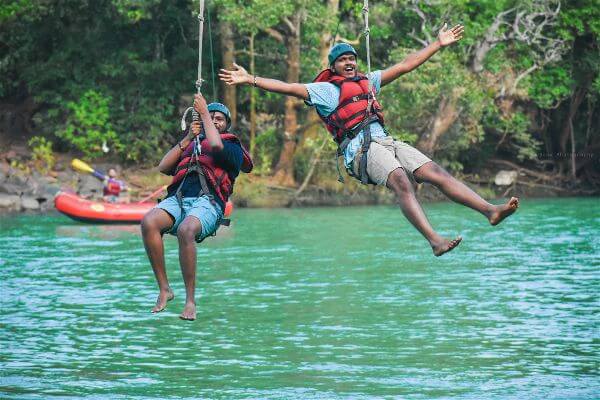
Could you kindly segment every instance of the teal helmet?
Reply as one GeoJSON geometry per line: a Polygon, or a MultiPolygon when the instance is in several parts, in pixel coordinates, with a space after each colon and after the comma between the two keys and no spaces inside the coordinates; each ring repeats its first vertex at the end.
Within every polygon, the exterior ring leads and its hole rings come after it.
{"type": "Polygon", "coordinates": [[[220,112],[225,115],[227,123],[227,125],[226,129],[229,130],[231,126],[231,114],[229,110],[224,104],[216,102],[215,102],[208,104],[207,108],[209,112],[213,112],[217,111],[220,112]]]}
{"type": "Polygon", "coordinates": [[[358,55],[355,49],[350,45],[346,43],[338,43],[331,48],[329,52],[328,57],[329,65],[333,65],[336,59],[342,55],[348,53],[355,54],[353,55],[358,56],[358,55]]]}

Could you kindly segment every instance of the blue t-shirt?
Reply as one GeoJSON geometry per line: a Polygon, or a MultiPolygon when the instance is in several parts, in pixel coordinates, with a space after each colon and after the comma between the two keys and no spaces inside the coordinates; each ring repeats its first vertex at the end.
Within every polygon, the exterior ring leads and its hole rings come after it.
{"type": "MultiPolygon", "coordinates": [[[[326,117],[330,115],[335,110],[339,103],[340,90],[336,85],[326,82],[319,82],[315,83],[310,83],[305,85],[309,94],[309,99],[305,102],[310,106],[314,106],[319,114],[326,117]]],[[[351,168],[352,163],[357,152],[362,144],[365,130],[361,130],[354,139],[352,139],[346,148],[344,155],[344,163],[347,168],[351,168]]],[[[386,133],[382,126],[379,122],[375,122],[370,125],[370,131],[372,138],[385,137],[386,133]]],[[[371,72],[370,78],[376,94],[380,93],[381,81],[381,70],[371,72]]]]}

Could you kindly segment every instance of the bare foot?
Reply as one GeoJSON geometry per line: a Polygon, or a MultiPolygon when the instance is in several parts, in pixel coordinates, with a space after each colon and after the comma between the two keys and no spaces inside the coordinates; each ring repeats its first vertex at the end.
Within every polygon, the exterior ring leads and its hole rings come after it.
{"type": "Polygon", "coordinates": [[[506,204],[495,206],[495,210],[490,214],[489,221],[491,225],[496,225],[515,212],[519,206],[519,199],[516,197],[512,197],[506,204]]]}
{"type": "Polygon", "coordinates": [[[191,302],[186,302],[184,309],[181,315],[180,314],[180,319],[184,320],[188,320],[192,321],[196,319],[196,307],[195,303],[191,302]]]}
{"type": "Polygon", "coordinates": [[[441,239],[443,240],[438,243],[432,244],[432,249],[435,256],[438,257],[452,250],[459,245],[462,240],[460,236],[452,240],[441,239]]]}
{"type": "Polygon", "coordinates": [[[167,302],[172,300],[174,298],[174,294],[172,290],[170,288],[166,291],[160,291],[160,292],[157,299],[155,307],[150,311],[153,313],[157,313],[162,311],[166,308],[167,302]]]}

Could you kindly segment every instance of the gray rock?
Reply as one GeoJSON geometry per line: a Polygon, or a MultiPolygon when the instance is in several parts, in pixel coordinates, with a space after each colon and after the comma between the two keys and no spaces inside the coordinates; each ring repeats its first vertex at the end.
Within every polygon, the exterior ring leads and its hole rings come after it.
{"type": "Polygon", "coordinates": [[[39,187],[37,192],[35,194],[36,199],[41,202],[51,202],[58,191],[60,191],[60,187],[57,185],[45,183],[42,183],[39,187]]]}
{"type": "Polygon", "coordinates": [[[40,205],[36,198],[28,196],[23,196],[21,199],[21,205],[22,209],[27,210],[38,210],[40,207],[40,205]]]}
{"type": "Polygon", "coordinates": [[[94,177],[89,175],[81,175],[78,182],[77,187],[77,192],[84,196],[96,196],[102,193],[102,189],[103,185],[101,181],[94,177]]]}
{"type": "Polygon", "coordinates": [[[21,206],[21,199],[18,195],[10,194],[0,194],[0,207],[1,209],[14,210],[19,210],[21,206]]]}
{"type": "Polygon", "coordinates": [[[22,188],[21,186],[14,183],[5,182],[1,182],[3,183],[0,183],[0,193],[19,195],[23,194],[22,193],[22,188]]]}
{"type": "Polygon", "coordinates": [[[502,170],[497,173],[495,177],[494,182],[497,186],[509,186],[513,184],[516,180],[518,175],[518,171],[512,171],[502,170]]]}

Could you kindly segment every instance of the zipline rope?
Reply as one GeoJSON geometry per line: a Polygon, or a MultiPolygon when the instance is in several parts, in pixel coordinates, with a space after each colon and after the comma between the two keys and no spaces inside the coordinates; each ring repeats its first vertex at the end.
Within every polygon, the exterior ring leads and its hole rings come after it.
{"type": "MultiPolygon", "coordinates": [[[[198,74],[196,84],[197,94],[201,94],[201,88],[203,81],[201,76],[202,68],[202,50],[203,38],[204,16],[204,0],[200,0],[199,5],[199,12],[198,16],[199,24],[198,56],[198,74]]],[[[197,159],[201,153],[201,149],[199,137],[197,135],[194,139],[194,148],[193,152],[192,157],[197,159]]],[[[192,115],[193,121],[197,121],[200,119],[198,114],[194,108],[192,108],[192,115]]]]}
{"type": "Polygon", "coordinates": [[[374,99],[373,86],[371,76],[371,70],[370,47],[370,41],[369,16],[369,5],[368,0],[364,0],[362,12],[363,12],[364,22],[365,27],[364,32],[366,45],[367,61],[367,74],[369,85],[368,91],[373,95],[368,97],[368,103],[367,112],[370,113],[371,109],[374,99]]]}
{"type": "MultiPolygon", "coordinates": [[[[202,77],[202,48],[203,38],[204,16],[204,0],[199,0],[199,13],[197,17],[199,22],[198,59],[198,73],[196,83],[197,94],[201,94],[201,87],[203,82],[202,77]]],[[[193,106],[187,108],[184,113],[181,120],[181,128],[183,132],[187,129],[186,118],[190,110],[192,114],[192,120],[197,122],[200,118],[193,106]]],[[[195,154],[199,149],[199,142],[197,137],[193,140],[195,141],[194,152],[195,154]]]]}
{"type": "Polygon", "coordinates": [[[199,95],[202,83],[203,82],[201,77],[202,67],[202,44],[203,40],[204,12],[204,0],[200,0],[199,5],[199,12],[198,16],[199,24],[199,30],[198,53],[198,74],[196,84],[197,92],[199,95]]]}

